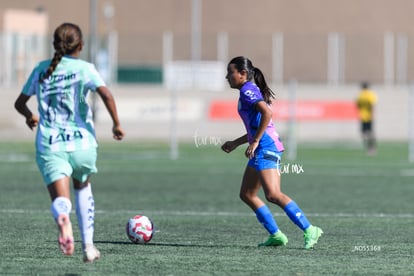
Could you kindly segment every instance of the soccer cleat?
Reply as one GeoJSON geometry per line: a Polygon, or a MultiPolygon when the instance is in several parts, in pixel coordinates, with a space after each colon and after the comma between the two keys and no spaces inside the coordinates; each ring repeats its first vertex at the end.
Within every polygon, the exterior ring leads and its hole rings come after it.
{"type": "Polygon", "coordinates": [[[304,231],[304,248],[307,249],[312,249],[315,244],[317,243],[319,238],[323,233],[322,229],[318,227],[314,226],[311,225],[309,228],[304,231]]]}
{"type": "Polygon", "coordinates": [[[92,244],[87,244],[83,246],[83,261],[86,263],[92,263],[96,260],[100,258],[100,251],[92,244]]]}
{"type": "Polygon", "coordinates": [[[69,218],[68,215],[64,214],[60,214],[57,220],[57,224],[59,229],[59,233],[58,240],[59,246],[62,251],[64,255],[73,255],[74,251],[74,241],[73,237],[72,226],[69,218]]]}
{"type": "Polygon", "coordinates": [[[282,246],[287,244],[288,243],[288,239],[285,234],[283,234],[280,230],[274,234],[270,235],[267,241],[264,242],[259,244],[258,246],[282,246]]]}

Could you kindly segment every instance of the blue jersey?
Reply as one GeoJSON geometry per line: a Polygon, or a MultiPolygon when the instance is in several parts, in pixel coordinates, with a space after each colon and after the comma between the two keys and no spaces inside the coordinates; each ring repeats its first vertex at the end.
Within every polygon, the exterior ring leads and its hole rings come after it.
{"type": "MultiPolygon", "coordinates": [[[[240,94],[238,104],[238,112],[245,126],[247,132],[249,144],[253,141],[254,136],[260,124],[261,118],[261,113],[256,110],[256,104],[261,101],[264,101],[263,97],[257,85],[249,81],[244,84],[240,90],[240,94]]],[[[259,142],[259,148],[266,149],[272,149],[276,148],[276,151],[282,152],[284,149],[282,142],[280,141],[278,133],[276,131],[272,120],[270,120],[265,132],[259,142]]]]}
{"type": "Polygon", "coordinates": [[[104,86],[104,82],[96,70],[94,65],[85,61],[75,58],[64,56],[59,63],[50,77],[42,81],[44,75],[51,61],[47,60],[39,63],[34,69],[23,88],[22,93],[29,96],[36,95],[38,103],[39,121],[36,138],[36,150],[41,153],[50,152],[85,150],[90,148],[97,147],[94,126],[92,118],[92,111],[88,103],[88,94],[90,90],[95,91],[97,87],[104,86]]]}

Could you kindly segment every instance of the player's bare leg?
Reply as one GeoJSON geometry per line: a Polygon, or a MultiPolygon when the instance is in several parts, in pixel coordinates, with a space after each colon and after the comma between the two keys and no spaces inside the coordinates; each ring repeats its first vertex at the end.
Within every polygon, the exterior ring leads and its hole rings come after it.
{"type": "Polygon", "coordinates": [[[270,234],[268,238],[265,242],[259,244],[259,246],[279,246],[286,245],[288,241],[287,237],[280,231],[274,218],[271,212],[264,202],[257,195],[259,191],[262,186],[262,184],[259,178],[259,174],[254,168],[247,166],[243,178],[243,180],[240,191],[240,197],[255,213],[258,220],[268,232],[270,234]]]}
{"type": "Polygon", "coordinates": [[[70,199],[69,177],[64,177],[46,186],[47,187],[52,201],[51,210],[54,218],[57,224],[59,232],[58,237],[58,243],[60,248],[65,255],[72,255],[74,252],[74,241],[71,221],[70,220],[70,214],[72,206],[70,199]]]}

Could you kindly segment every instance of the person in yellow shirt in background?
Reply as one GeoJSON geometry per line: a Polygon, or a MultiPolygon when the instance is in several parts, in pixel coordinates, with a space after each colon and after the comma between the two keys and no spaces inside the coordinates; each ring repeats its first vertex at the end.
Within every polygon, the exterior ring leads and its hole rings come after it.
{"type": "Polygon", "coordinates": [[[368,82],[363,82],[361,85],[361,90],[358,97],[356,102],[357,104],[359,118],[361,126],[361,131],[364,145],[369,155],[374,155],[376,152],[376,141],[373,129],[374,107],[377,102],[377,96],[374,91],[370,89],[370,86],[368,82]]]}

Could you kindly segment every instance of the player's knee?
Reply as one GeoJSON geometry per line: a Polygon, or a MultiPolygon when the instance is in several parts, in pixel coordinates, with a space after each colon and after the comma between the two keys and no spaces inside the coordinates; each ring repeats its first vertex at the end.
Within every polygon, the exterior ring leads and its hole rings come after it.
{"type": "Polygon", "coordinates": [[[246,194],[242,192],[239,193],[239,198],[244,202],[246,202],[247,198],[246,194]]]}
{"type": "Polygon", "coordinates": [[[73,180],[75,181],[73,181],[75,191],[76,190],[80,190],[88,186],[89,185],[89,181],[87,180],[83,182],[73,180]]]}
{"type": "Polygon", "coordinates": [[[254,195],[253,195],[245,191],[240,191],[239,196],[240,199],[244,202],[248,204],[248,203],[252,202],[253,196],[256,196],[254,195]]]}
{"type": "Polygon", "coordinates": [[[281,204],[283,200],[284,194],[281,192],[268,192],[270,193],[266,193],[265,196],[266,200],[272,203],[279,205],[281,205],[281,204]]]}

